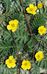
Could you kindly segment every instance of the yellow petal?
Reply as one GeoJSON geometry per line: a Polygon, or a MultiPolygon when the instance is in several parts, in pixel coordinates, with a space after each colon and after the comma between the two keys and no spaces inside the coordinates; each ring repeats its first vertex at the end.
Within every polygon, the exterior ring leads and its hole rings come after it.
{"type": "Polygon", "coordinates": [[[23,70],[27,70],[26,66],[22,65],[21,64],[21,67],[23,70]]]}
{"type": "Polygon", "coordinates": [[[31,14],[35,15],[37,13],[34,11],[32,11],[31,14]]]}
{"type": "Polygon", "coordinates": [[[8,64],[9,60],[8,58],[5,62],[5,64],[8,64]]]}
{"type": "Polygon", "coordinates": [[[14,32],[18,29],[18,25],[18,24],[14,26],[16,27],[12,27],[12,32],[14,32]]]}
{"type": "Polygon", "coordinates": [[[26,10],[28,13],[31,11],[29,7],[27,7],[26,10]]]}
{"type": "Polygon", "coordinates": [[[13,59],[13,56],[9,56],[9,59],[13,59]]]}
{"type": "Polygon", "coordinates": [[[18,29],[12,29],[12,32],[14,32],[18,29]]]}
{"type": "Polygon", "coordinates": [[[34,7],[33,3],[32,5],[31,3],[29,6],[30,9],[33,9],[34,7]]]}
{"type": "Polygon", "coordinates": [[[31,11],[32,12],[29,7],[27,8],[26,9],[27,13],[31,13],[32,15],[31,11]]]}
{"type": "Polygon", "coordinates": [[[37,6],[35,6],[34,8],[35,12],[37,10],[37,6]]]}
{"type": "Polygon", "coordinates": [[[16,64],[14,64],[13,63],[12,68],[16,67],[16,64]]]}
{"type": "Polygon", "coordinates": [[[10,22],[9,20],[9,25],[12,24],[13,24],[13,20],[11,20],[10,22]]]}
{"type": "Polygon", "coordinates": [[[13,21],[15,25],[19,23],[19,21],[15,19],[14,21],[13,21]]]}
{"type": "Polygon", "coordinates": [[[7,29],[10,30],[11,30],[11,25],[7,25],[7,29]]]}
{"type": "Polygon", "coordinates": [[[7,64],[7,67],[10,68],[11,68],[11,66],[7,64]]]}

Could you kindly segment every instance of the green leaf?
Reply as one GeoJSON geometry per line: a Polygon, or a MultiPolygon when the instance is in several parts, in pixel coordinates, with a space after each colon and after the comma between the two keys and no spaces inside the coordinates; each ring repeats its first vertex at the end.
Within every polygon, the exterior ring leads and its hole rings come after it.
{"type": "Polygon", "coordinates": [[[33,73],[31,74],[40,74],[40,68],[36,65],[34,64],[31,72],[33,73]]]}
{"type": "Polygon", "coordinates": [[[6,12],[8,12],[10,8],[11,2],[11,0],[4,0],[5,5],[6,9],[6,12]]]}

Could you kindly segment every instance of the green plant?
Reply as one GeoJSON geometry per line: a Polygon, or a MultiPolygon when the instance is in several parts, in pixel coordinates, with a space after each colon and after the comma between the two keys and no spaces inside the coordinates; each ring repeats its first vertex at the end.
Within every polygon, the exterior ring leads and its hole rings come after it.
{"type": "Polygon", "coordinates": [[[43,0],[0,0],[0,4],[2,4],[3,11],[1,8],[2,12],[1,14],[0,12],[0,74],[20,74],[25,73],[29,74],[27,73],[32,74],[40,74],[40,68],[42,68],[47,69],[47,33],[44,35],[43,36],[39,35],[38,31],[38,27],[42,25],[44,25],[47,29],[47,8],[44,3],[43,7],[41,9],[37,9],[39,10],[36,15],[28,14],[26,10],[26,9],[29,5],[31,3],[35,5],[36,5],[40,2],[39,1],[43,3],[43,0]],[[13,69],[8,69],[5,64],[5,60],[11,55],[12,55],[16,58],[17,62],[17,66],[13,69]],[[16,19],[19,21],[19,27],[16,32],[12,33],[14,32],[8,30],[7,28],[7,24],[8,25],[10,20],[13,20],[16,19]],[[31,70],[26,71],[22,70],[21,69],[21,61],[24,59],[29,59],[31,61],[32,65],[31,70]],[[37,62],[34,56],[35,56],[35,55],[37,51],[43,51],[44,53],[44,58],[41,62],[37,62]]]}

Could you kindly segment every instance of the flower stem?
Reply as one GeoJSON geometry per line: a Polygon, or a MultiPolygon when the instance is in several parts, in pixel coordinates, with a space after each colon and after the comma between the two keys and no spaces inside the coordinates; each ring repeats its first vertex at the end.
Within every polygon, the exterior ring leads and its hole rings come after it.
{"type": "Polygon", "coordinates": [[[17,74],[20,74],[20,68],[17,69],[17,74]]]}
{"type": "Polygon", "coordinates": [[[32,32],[30,24],[30,21],[28,21],[27,16],[27,15],[24,8],[22,4],[23,1],[22,0],[18,0],[20,1],[20,5],[22,6],[23,12],[25,19],[25,20],[27,23],[27,29],[30,35],[31,36],[32,36],[32,32]]]}
{"type": "Polygon", "coordinates": [[[36,7],[38,4],[38,0],[36,0],[36,7]]]}

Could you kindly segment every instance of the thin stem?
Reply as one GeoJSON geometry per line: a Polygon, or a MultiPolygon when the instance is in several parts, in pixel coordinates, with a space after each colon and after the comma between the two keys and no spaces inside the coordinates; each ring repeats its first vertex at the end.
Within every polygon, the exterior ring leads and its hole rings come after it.
{"type": "Polygon", "coordinates": [[[20,5],[22,6],[22,0],[18,0],[20,1],[20,5]]]}
{"type": "Polygon", "coordinates": [[[17,74],[21,74],[20,73],[21,61],[20,55],[17,51],[16,56],[17,54],[17,74]]]}
{"type": "Polygon", "coordinates": [[[30,24],[30,21],[28,21],[26,13],[24,13],[25,19],[27,23],[27,28],[31,36],[32,36],[32,32],[30,24]]]}
{"type": "Polygon", "coordinates": [[[30,35],[31,36],[32,36],[32,32],[30,24],[30,21],[28,21],[27,16],[27,15],[24,8],[22,4],[22,0],[18,0],[20,1],[20,5],[22,6],[24,16],[27,23],[27,30],[29,31],[30,35]]]}
{"type": "Polygon", "coordinates": [[[11,44],[12,46],[16,46],[14,35],[11,31],[11,35],[12,39],[11,44]]]}
{"type": "Polygon", "coordinates": [[[36,0],[36,7],[38,4],[38,0],[36,0]]]}
{"type": "Polygon", "coordinates": [[[20,68],[17,69],[17,74],[20,74],[20,68]]]}

